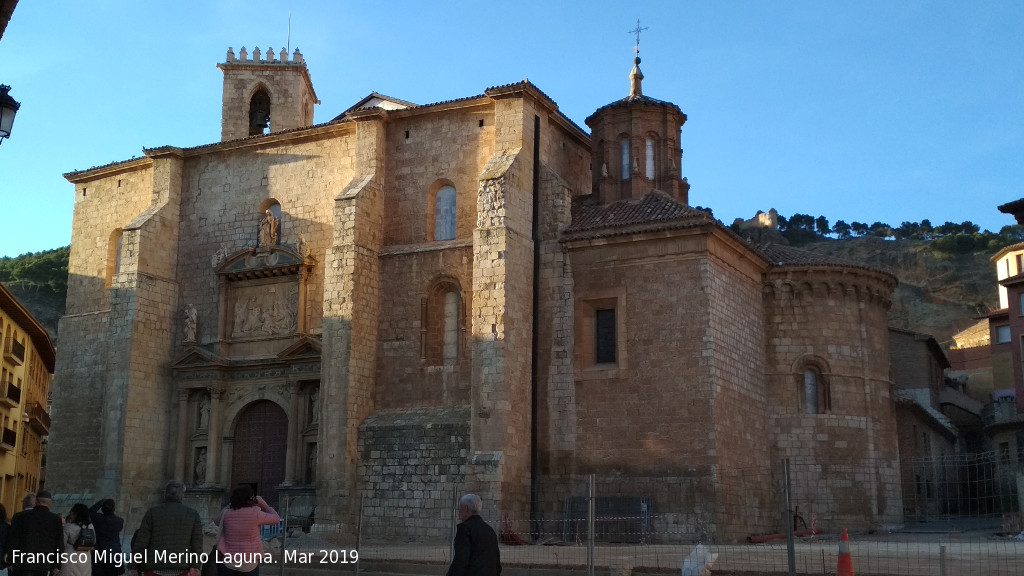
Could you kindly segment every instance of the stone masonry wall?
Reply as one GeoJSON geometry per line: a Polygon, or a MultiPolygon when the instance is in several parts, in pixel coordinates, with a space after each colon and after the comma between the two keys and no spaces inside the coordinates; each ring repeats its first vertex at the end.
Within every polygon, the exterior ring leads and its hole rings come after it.
{"type": "Polygon", "coordinates": [[[885,312],[893,281],[871,272],[856,276],[834,269],[809,271],[791,268],[770,272],[765,294],[768,337],[768,397],[772,415],[773,459],[789,458],[799,465],[797,503],[806,514],[814,513],[826,530],[834,522],[848,522],[851,527],[900,521],[902,515],[894,405],[888,367],[888,342],[885,312]],[[806,414],[802,399],[804,365],[810,362],[819,368],[830,389],[831,409],[828,413],[806,414]]]}
{"type": "Polygon", "coordinates": [[[382,241],[381,223],[383,218],[382,185],[384,178],[383,150],[385,145],[385,133],[383,123],[374,111],[356,119],[356,143],[353,151],[356,176],[335,199],[332,242],[325,259],[323,348],[321,402],[337,409],[325,412],[319,426],[319,443],[323,448],[318,459],[317,486],[318,510],[325,515],[349,519],[356,513],[358,504],[352,496],[357,484],[358,427],[374,410],[373,401],[381,285],[379,253],[382,241]]]}
{"type": "MultiPolygon", "coordinates": [[[[352,125],[322,130],[317,137],[253,143],[230,151],[207,154],[188,158],[185,176],[187,187],[183,194],[177,275],[181,284],[179,312],[192,303],[198,312],[197,342],[201,345],[217,343],[220,280],[214,270],[225,257],[256,246],[259,222],[263,215],[262,207],[271,200],[281,205],[280,244],[294,246],[302,238],[309,253],[318,262],[307,279],[306,316],[310,333],[319,333],[321,328],[325,258],[333,236],[334,196],[353,178],[353,151],[355,144],[352,125]]],[[[174,329],[179,354],[183,347],[183,322],[175,322],[174,329]]]]}
{"type": "Polygon", "coordinates": [[[764,370],[764,317],[761,275],[764,265],[722,233],[714,233],[709,246],[711,250],[703,271],[708,292],[709,314],[708,335],[703,353],[708,365],[707,393],[712,396],[717,482],[717,514],[715,529],[719,537],[741,539],[752,532],[774,530],[778,521],[774,486],[756,472],[763,460],[750,456],[769,454],[768,415],[765,409],[764,370]]]}
{"type": "Polygon", "coordinates": [[[359,469],[360,491],[356,496],[362,504],[362,527],[364,538],[394,541],[446,541],[452,533],[454,504],[465,489],[466,463],[469,453],[469,407],[420,409],[377,413],[364,421],[359,429],[359,469]]]}
{"type": "Polygon", "coordinates": [[[108,310],[110,306],[109,279],[113,271],[111,256],[116,247],[116,231],[126,228],[150,203],[152,182],[151,159],[146,158],[126,163],[108,174],[75,183],[75,202],[69,263],[68,295],[65,314],[72,315],[108,310]]]}
{"type": "Polygon", "coordinates": [[[578,424],[575,454],[576,472],[633,476],[678,476],[682,470],[688,473],[710,473],[716,459],[712,401],[709,392],[708,364],[704,350],[710,306],[701,252],[706,246],[705,237],[693,233],[667,238],[612,242],[570,249],[576,305],[576,415],[578,424]],[[581,338],[587,330],[578,323],[594,310],[586,304],[591,301],[614,302],[619,329],[616,365],[594,364],[586,356],[593,339],[581,338]]]}
{"type": "Polygon", "coordinates": [[[390,113],[387,128],[387,143],[385,154],[388,178],[385,190],[385,201],[388,207],[384,214],[384,244],[388,246],[417,245],[433,242],[434,222],[433,193],[444,183],[456,188],[456,239],[470,240],[476,223],[478,178],[493,153],[495,122],[493,107],[488,105],[475,106],[427,114],[398,111],[390,113]]]}
{"type": "Polygon", "coordinates": [[[467,311],[472,309],[472,249],[469,245],[441,247],[421,245],[407,251],[389,253],[381,259],[382,276],[389,289],[382,291],[379,352],[375,404],[379,410],[436,406],[468,406],[470,402],[471,354],[472,345],[469,339],[467,311]],[[421,339],[439,338],[438,334],[423,332],[421,303],[432,283],[440,278],[458,283],[461,289],[460,316],[461,324],[458,361],[451,365],[432,364],[421,359],[421,339]]]}

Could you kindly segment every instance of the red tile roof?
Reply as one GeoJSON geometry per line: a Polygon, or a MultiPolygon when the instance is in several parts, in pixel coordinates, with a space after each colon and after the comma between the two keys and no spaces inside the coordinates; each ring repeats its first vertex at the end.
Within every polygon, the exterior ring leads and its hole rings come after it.
{"type": "Polygon", "coordinates": [[[610,204],[598,204],[592,196],[577,197],[573,202],[571,224],[564,232],[568,239],[579,239],[695,226],[711,223],[715,221],[706,211],[698,210],[676,201],[662,191],[653,190],[641,198],[621,200],[610,204]]]}

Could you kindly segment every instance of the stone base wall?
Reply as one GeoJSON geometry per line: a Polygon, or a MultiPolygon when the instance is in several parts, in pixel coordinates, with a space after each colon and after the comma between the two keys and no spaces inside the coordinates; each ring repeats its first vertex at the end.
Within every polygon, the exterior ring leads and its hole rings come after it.
{"type": "Polygon", "coordinates": [[[361,500],[361,530],[364,538],[394,541],[436,541],[451,538],[454,506],[465,485],[470,433],[468,407],[437,409],[422,409],[376,414],[364,421],[359,429],[359,492],[352,496],[361,500]]]}

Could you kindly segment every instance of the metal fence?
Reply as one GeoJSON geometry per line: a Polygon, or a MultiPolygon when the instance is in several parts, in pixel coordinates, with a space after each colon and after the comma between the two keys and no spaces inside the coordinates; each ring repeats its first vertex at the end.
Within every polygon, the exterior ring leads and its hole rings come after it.
{"type": "MultiPolygon", "coordinates": [[[[854,509],[865,504],[861,471],[844,480],[841,468],[830,471],[830,463],[793,460],[762,468],[731,471],[733,478],[703,477],[668,479],[626,495],[632,484],[619,478],[580,477],[545,494],[536,494],[532,517],[519,517],[485,508],[483,515],[499,536],[503,564],[511,574],[553,569],[564,574],[686,574],[684,567],[707,567],[714,575],[836,574],[840,534],[850,519],[892,508],[892,503],[876,503],[874,512],[854,509]],[[760,507],[749,514],[751,531],[739,539],[718,512],[743,509],[747,504],[760,507]],[[858,493],[844,500],[847,485],[858,493]],[[756,494],[755,486],[766,487],[767,496],[756,494]],[[712,492],[702,491],[710,483],[720,488],[712,492]]],[[[897,501],[903,503],[895,522],[878,521],[849,531],[851,558],[857,575],[1024,575],[1024,547],[1018,491],[1019,473],[992,453],[978,456],[912,461],[903,464],[897,501]]],[[[380,490],[359,495],[363,504],[354,525],[337,519],[289,517],[287,499],[278,510],[288,521],[268,530],[271,549],[282,558],[281,571],[323,568],[338,571],[400,572],[414,574],[443,574],[452,556],[451,542],[457,520],[454,510],[461,486],[427,487],[433,498],[443,494],[449,505],[440,514],[431,506],[381,497],[380,490]],[[423,507],[432,511],[428,515],[417,514],[423,507]],[[388,522],[397,530],[382,529],[388,522]]],[[[893,498],[893,491],[877,490],[872,498],[893,498]]],[[[890,473],[881,463],[878,474],[890,473]]]]}

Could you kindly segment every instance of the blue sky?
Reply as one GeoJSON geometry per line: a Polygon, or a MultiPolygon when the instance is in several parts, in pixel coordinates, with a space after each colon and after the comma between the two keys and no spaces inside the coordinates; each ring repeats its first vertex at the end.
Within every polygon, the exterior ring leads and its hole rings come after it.
{"type": "Polygon", "coordinates": [[[1024,194],[1024,1],[807,1],[491,2],[207,1],[21,0],[0,43],[0,80],[22,104],[11,138],[0,145],[0,196],[4,218],[0,257],[53,248],[70,243],[74,188],[61,174],[142,155],[142,147],[201,145],[219,140],[222,75],[215,65],[224,60],[228,46],[280,50],[288,41],[288,17],[291,10],[291,47],[303,51],[321,104],[315,111],[315,122],[326,122],[372,90],[421,104],[480,94],[488,87],[529,79],[557,102],[564,113],[579,125],[595,108],[627,95],[636,20],[647,27],[640,40],[645,95],[677,103],[689,118],[682,132],[682,173],[689,178],[691,204],[709,207],[726,223],[773,207],[786,216],[799,212],[848,222],[971,221],[993,231],[1014,221],[995,208],[1024,194]]]}

